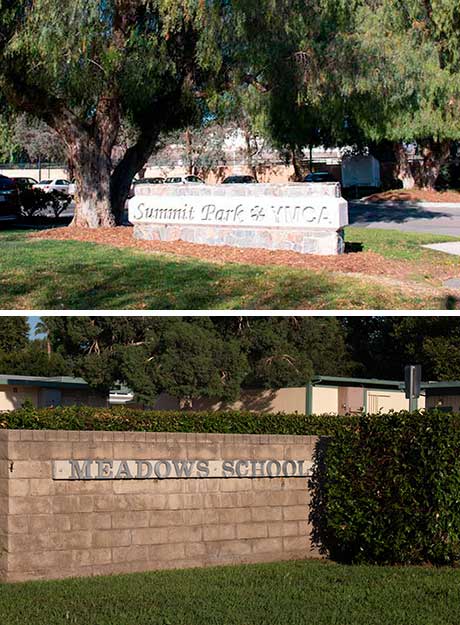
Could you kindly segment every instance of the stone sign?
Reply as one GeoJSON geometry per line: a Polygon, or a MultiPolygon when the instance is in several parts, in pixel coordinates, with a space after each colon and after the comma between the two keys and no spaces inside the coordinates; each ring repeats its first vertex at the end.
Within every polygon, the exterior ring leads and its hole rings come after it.
{"type": "Polygon", "coordinates": [[[337,183],[314,184],[204,185],[136,185],[136,194],[129,202],[129,219],[134,226],[135,237],[146,240],[179,240],[216,245],[232,245],[236,247],[248,247],[291,250],[304,253],[335,254],[343,251],[342,228],[348,224],[348,204],[341,196],[340,187],[337,183]]]}
{"type": "Polygon", "coordinates": [[[53,480],[122,480],[175,479],[234,478],[305,478],[311,476],[312,462],[301,460],[225,460],[221,461],[213,460],[71,460],[53,461],[53,480]]]}

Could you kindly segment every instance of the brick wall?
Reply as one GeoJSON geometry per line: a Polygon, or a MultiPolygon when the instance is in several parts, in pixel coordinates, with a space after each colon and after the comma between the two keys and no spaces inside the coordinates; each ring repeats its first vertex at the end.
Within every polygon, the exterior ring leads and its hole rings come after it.
{"type": "Polygon", "coordinates": [[[0,580],[17,581],[188,567],[296,559],[317,556],[309,541],[307,480],[303,478],[241,479],[223,478],[154,480],[56,481],[52,477],[52,461],[74,459],[199,459],[204,460],[265,459],[311,459],[316,441],[313,437],[43,431],[0,431],[0,539],[3,550],[0,561],[0,580]]]}

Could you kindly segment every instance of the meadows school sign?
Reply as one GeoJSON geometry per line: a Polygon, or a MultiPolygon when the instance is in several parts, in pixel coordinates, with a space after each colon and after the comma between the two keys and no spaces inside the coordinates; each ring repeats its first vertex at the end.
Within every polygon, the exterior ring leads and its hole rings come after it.
{"type": "Polygon", "coordinates": [[[309,478],[313,471],[317,450],[322,443],[317,437],[288,435],[46,430],[4,430],[0,429],[0,583],[84,576],[107,575],[155,570],[290,560],[321,556],[314,542],[310,517],[311,486],[309,478]]]}
{"type": "Polygon", "coordinates": [[[226,460],[81,460],[53,461],[53,480],[112,480],[183,479],[227,478],[305,478],[311,475],[312,463],[304,460],[226,460]]]}

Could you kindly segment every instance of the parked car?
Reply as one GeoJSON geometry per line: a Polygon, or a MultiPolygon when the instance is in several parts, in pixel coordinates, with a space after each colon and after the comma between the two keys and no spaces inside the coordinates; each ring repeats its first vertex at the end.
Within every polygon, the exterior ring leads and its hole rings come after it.
{"type": "Polygon", "coordinates": [[[304,182],[311,183],[319,183],[334,182],[338,181],[328,172],[312,172],[305,177],[304,182]]]}
{"type": "Polygon", "coordinates": [[[14,180],[6,176],[0,175],[0,221],[15,221],[19,218],[21,209],[19,197],[19,189],[14,180]]]}
{"type": "Polygon", "coordinates": [[[205,184],[205,182],[197,176],[193,175],[188,175],[186,176],[174,176],[166,178],[165,183],[168,184],[205,184]]]}
{"type": "Polygon", "coordinates": [[[69,181],[64,179],[46,179],[48,180],[43,180],[38,183],[33,185],[33,189],[34,188],[40,189],[48,193],[53,191],[57,191],[71,195],[75,195],[75,185],[69,181]]]}
{"type": "Polygon", "coordinates": [[[233,175],[228,177],[223,180],[222,184],[248,184],[257,183],[257,181],[253,176],[249,175],[233,175]]]}
{"type": "Polygon", "coordinates": [[[162,177],[151,177],[153,178],[149,178],[137,179],[133,181],[133,185],[146,184],[164,184],[166,180],[162,177]]]}
{"type": "Polygon", "coordinates": [[[132,184],[129,192],[128,199],[131,199],[135,194],[135,187],[139,185],[152,185],[163,184],[165,183],[165,179],[161,177],[153,177],[151,178],[135,179],[132,184]]]}
{"type": "Polygon", "coordinates": [[[38,182],[36,179],[27,177],[12,177],[11,179],[15,182],[19,190],[20,191],[21,191],[33,188],[38,182]]]}

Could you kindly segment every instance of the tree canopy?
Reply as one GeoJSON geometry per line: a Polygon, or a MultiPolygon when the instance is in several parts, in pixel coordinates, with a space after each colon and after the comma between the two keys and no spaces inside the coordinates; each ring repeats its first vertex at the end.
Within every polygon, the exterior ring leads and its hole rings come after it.
{"type": "Polygon", "coordinates": [[[449,317],[269,317],[44,317],[39,334],[46,332],[45,338],[31,339],[26,319],[21,317],[0,317],[0,374],[46,375],[81,375],[93,387],[107,392],[118,382],[128,385],[140,401],[149,405],[162,391],[182,399],[209,397],[225,400],[236,400],[242,388],[276,388],[304,386],[313,375],[349,376],[402,380],[406,364],[422,364],[424,380],[460,380],[460,319],[449,317]]]}

